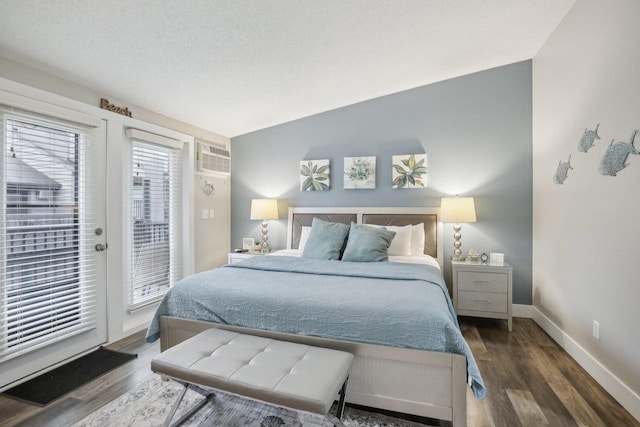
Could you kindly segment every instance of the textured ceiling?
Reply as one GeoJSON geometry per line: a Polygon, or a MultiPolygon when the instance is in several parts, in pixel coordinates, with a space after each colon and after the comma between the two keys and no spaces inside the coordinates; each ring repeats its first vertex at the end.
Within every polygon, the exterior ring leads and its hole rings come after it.
{"type": "Polygon", "coordinates": [[[469,73],[532,58],[576,0],[117,0],[0,0],[0,55],[94,89],[102,93],[229,137],[369,99],[469,73]]]}

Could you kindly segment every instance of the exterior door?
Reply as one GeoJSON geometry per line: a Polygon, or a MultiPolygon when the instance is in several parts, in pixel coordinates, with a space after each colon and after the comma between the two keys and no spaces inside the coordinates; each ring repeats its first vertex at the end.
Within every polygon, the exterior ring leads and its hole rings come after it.
{"type": "Polygon", "coordinates": [[[6,389],[23,379],[90,350],[107,341],[106,302],[106,238],[105,222],[106,152],[106,126],[104,120],[96,127],[89,127],[26,112],[0,109],[1,126],[0,185],[0,389],[6,389]]]}

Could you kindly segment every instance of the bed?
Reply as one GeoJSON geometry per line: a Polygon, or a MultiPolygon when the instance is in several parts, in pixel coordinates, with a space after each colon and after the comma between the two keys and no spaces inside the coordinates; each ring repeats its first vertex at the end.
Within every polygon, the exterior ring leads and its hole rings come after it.
{"type": "Polygon", "coordinates": [[[469,384],[477,397],[483,398],[484,386],[473,357],[459,330],[441,273],[442,255],[441,223],[437,220],[438,210],[431,208],[289,208],[287,249],[269,256],[258,257],[186,278],[174,287],[161,303],[147,333],[148,342],[160,338],[162,350],[169,348],[212,326],[224,329],[352,352],[356,357],[350,378],[347,402],[383,409],[450,421],[456,426],[466,426],[466,391],[469,384]],[[396,230],[419,226],[424,235],[421,254],[415,254],[415,241],[412,256],[390,256],[388,263],[372,263],[313,260],[300,257],[300,246],[314,218],[334,223],[380,225],[396,230]],[[386,302],[373,310],[368,307],[377,301],[386,302]],[[431,312],[437,312],[439,317],[431,320],[431,312]]]}

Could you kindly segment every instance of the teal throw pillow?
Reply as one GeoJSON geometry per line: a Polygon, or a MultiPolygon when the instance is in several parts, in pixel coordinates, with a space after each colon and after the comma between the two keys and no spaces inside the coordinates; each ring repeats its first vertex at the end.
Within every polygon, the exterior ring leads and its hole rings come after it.
{"type": "Polygon", "coordinates": [[[339,260],[349,231],[349,225],[345,224],[330,222],[314,218],[307,242],[303,250],[302,256],[306,258],[329,260],[339,260]]]}
{"type": "Polygon", "coordinates": [[[365,225],[353,224],[352,222],[346,246],[342,259],[343,261],[366,262],[375,262],[388,260],[388,250],[396,233],[383,228],[377,228],[365,225]]]}

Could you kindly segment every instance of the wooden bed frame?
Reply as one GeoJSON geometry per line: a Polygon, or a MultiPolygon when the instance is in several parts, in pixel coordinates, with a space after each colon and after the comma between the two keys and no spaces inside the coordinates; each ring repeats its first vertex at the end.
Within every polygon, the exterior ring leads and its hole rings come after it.
{"type": "MultiPolygon", "coordinates": [[[[449,421],[456,427],[466,426],[466,406],[467,384],[466,357],[462,355],[327,339],[231,326],[222,324],[163,316],[161,320],[161,351],[171,347],[206,329],[213,327],[277,339],[347,351],[355,355],[355,360],[350,376],[346,402],[355,404],[426,417],[449,421]]],[[[314,216],[335,221],[365,223],[384,225],[400,225],[424,223],[426,233],[425,252],[437,259],[442,267],[442,223],[437,221],[438,208],[289,208],[288,248],[297,248],[300,236],[300,228],[304,225],[310,225],[310,219],[314,216]]]]}

